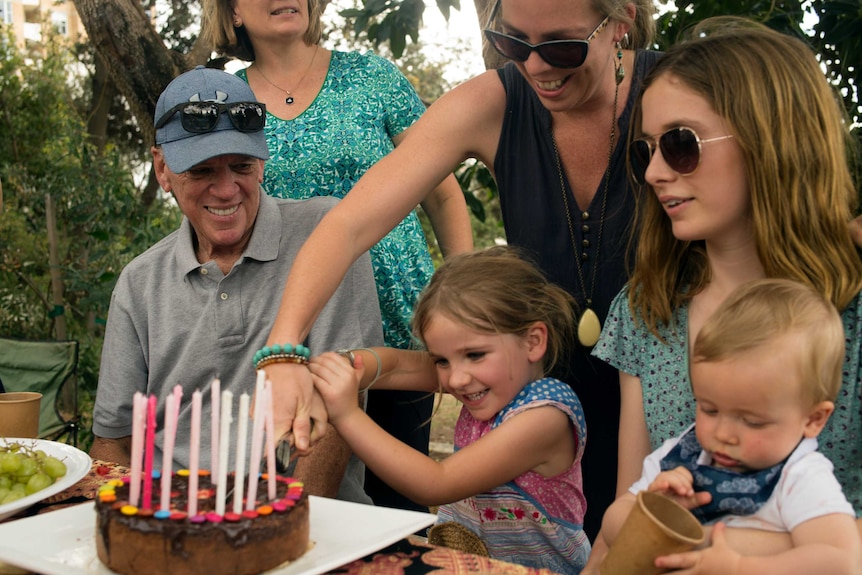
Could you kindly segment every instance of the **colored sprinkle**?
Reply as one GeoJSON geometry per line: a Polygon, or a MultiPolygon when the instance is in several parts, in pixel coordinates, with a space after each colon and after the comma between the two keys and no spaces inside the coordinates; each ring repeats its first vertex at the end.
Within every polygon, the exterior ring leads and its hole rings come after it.
{"type": "Polygon", "coordinates": [[[292,487],[298,487],[300,488],[304,486],[304,483],[300,481],[293,481],[289,483],[288,482],[288,487],[294,488],[292,487]]]}
{"type": "Polygon", "coordinates": [[[128,501],[117,501],[112,504],[112,509],[115,510],[119,510],[123,508],[124,506],[128,505],[128,501]]]}
{"type": "Polygon", "coordinates": [[[110,492],[104,492],[99,494],[100,501],[107,503],[111,503],[116,501],[116,494],[112,491],[110,492]]]}
{"type": "Polygon", "coordinates": [[[263,505],[259,507],[258,506],[257,511],[259,514],[264,516],[269,515],[273,512],[273,508],[269,505],[263,505]]]}
{"type": "Polygon", "coordinates": [[[200,469],[198,473],[199,476],[208,476],[212,473],[208,470],[202,469],[200,469]]]}
{"type": "Polygon", "coordinates": [[[161,472],[158,470],[153,470],[151,474],[152,478],[155,479],[160,479],[161,477],[161,472]]]}
{"type": "Polygon", "coordinates": [[[190,471],[187,469],[180,469],[175,473],[179,476],[183,477],[187,477],[190,475],[190,471]]]}
{"type": "Polygon", "coordinates": [[[109,486],[118,487],[123,486],[126,482],[120,479],[114,479],[107,482],[108,487],[109,486]]]}
{"type": "Polygon", "coordinates": [[[152,517],[154,514],[154,510],[150,508],[143,508],[138,510],[138,515],[142,517],[147,518],[152,517]]]}
{"type": "Polygon", "coordinates": [[[284,501],[280,500],[272,503],[272,507],[275,511],[280,513],[286,511],[288,507],[288,506],[284,501]]]}
{"type": "Polygon", "coordinates": [[[178,511],[174,511],[170,513],[170,519],[176,521],[186,520],[187,514],[184,512],[178,511]]]}
{"type": "Polygon", "coordinates": [[[214,512],[210,512],[206,514],[206,520],[209,522],[215,523],[219,523],[223,521],[223,517],[220,515],[214,512]]]}
{"type": "Polygon", "coordinates": [[[258,517],[258,513],[256,511],[252,510],[244,510],[241,514],[243,518],[250,519],[255,519],[258,517]]]}
{"type": "Polygon", "coordinates": [[[129,484],[131,480],[129,476],[125,476],[120,480],[124,483],[122,484],[129,484]]]}
{"type": "Polygon", "coordinates": [[[225,521],[230,522],[238,522],[241,520],[242,516],[238,514],[231,512],[226,512],[224,516],[225,521]]]}
{"type": "Polygon", "coordinates": [[[164,520],[171,518],[171,512],[168,510],[160,509],[154,513],[154,517],[157,519],[164,520]]]}
{"type": "Polygon", "coordinates": [[[192,523],[197,524],[201,524],[205,523],[207,519],[204,515],[195,515],[189,519],[192,523]]]}
{"type": "Polygon", "coordinates": [[[138,508],[134,506],[130,505],[124,505],[120,508],[120,512],[125,515],[130,516],[136,515],[138,511],[138,508]]]}

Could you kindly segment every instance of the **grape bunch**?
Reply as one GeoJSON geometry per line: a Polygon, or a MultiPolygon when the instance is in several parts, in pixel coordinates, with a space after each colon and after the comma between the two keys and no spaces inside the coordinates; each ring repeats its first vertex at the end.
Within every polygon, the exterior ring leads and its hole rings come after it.
{"type": "Polygon", "coordinates": [[[42,490],[53,484],[59,478],[66,474],[66,465],[58,458],[48,455],[43,451],[15,442],[0,446],[0,505],[7,504],[42,490]]]}

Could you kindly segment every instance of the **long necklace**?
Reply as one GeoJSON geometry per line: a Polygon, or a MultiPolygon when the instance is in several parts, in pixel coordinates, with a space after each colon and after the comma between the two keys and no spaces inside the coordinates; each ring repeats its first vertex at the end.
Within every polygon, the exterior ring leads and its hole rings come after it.
{"type": "Polygon", "coordinates": [[[563,199],[567,222],[576,263],[576,267],[581,287],[584,294],[586,306],[578,322],[578,338],[581,344],[587,347],[593,347],[597,342],[601,332],[601,323],[596,313],[591,307],[596,283],[598,264],[598,259],[601,243],[610,178],[611,162],[616,136],[616,115],[619,87],[624,75],[621,62],[615,73],[615,90],[607,168],[605,172],[601,210],[590,291],[587,291],[582,270],[575,237],[561,162],[555,138],[551,128],[551,136],[563,199]]]}
{"type": "MultiPolygon", "coordinates": [[[[275,84],[267,78],[259,68],[256,65],[254,68],[261,77],[268,83],[285,94],[285,104],[290,105],[294,104],[295,100],[292,94],[291,90],[285,89],[275,84]]],[[[298,89],[310,70],[312,66],[320,45],[316,45],[313,55],[308,67],[294,89],[298,89]]]]}

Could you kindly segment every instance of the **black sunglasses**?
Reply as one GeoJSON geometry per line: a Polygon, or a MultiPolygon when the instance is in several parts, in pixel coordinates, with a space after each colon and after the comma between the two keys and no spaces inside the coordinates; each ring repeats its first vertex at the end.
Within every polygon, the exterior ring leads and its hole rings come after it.
{"type": "Polygon", "coordinates": [[[555,40],[532,44],[512,36],[489,29],[484,30],[485,35],[493,47],[505,58],[518,62],[523,62],[527,60],[532,52],[536,51],[544,61],[552,66],[560,68],[576,68],[582,65],[587,58],[589,43],[607,26],[610,16],[606,16],[585,40],[574,39],[562,40],[555,40]]]}
{"type": "Polygon", "coordinates": [[[168,110],[155,124],[156,129],[162,128],[176,112],[180,112],[182,126],[186,131],[194,133],[206,133],[212,131],[218,124],[220,115],[226,112],[231,123],[235,129],[241,132],[256,132],[262,130],[265,123],[266,111],[265,104],[257,102],[237,102],[231,103],[209,102],[186,102],[177,105],[168,110]]]}
{"type": "Polygon", "coordinates": [[[633,141],[630,155],[633,175],[637,183],[646,184],[645,173],[657,144],[661,152],[662,157],[669,167],[681,175],[690,175],[698,168],[701,158],[702,144],[724,140],[735,137],[731,134],[708,139],[700,139],[696,132],[691,128],[680,126],[669,130],[659,135],[656,142],[656,138],[641,138],[633,141]]]}

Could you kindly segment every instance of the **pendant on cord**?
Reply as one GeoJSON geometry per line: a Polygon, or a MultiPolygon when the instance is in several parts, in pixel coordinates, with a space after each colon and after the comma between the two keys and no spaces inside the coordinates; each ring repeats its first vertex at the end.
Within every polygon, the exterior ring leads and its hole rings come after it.
{"type": "Polygon", "coordinates": [[[591,347],[595,345],[599,339],[601,331],[601,323],[596,313],[591,308],[585,308],[578,322],[578,329],[577,331],[578,339],[583,346],[587,347],[591,347]]]}
{"type": "Polygon", "coordinates": [[[288,105],[290,105],[294,104],[295,101],[292,95],[288,95],[285,99],[285,103],[288,105]]]}

